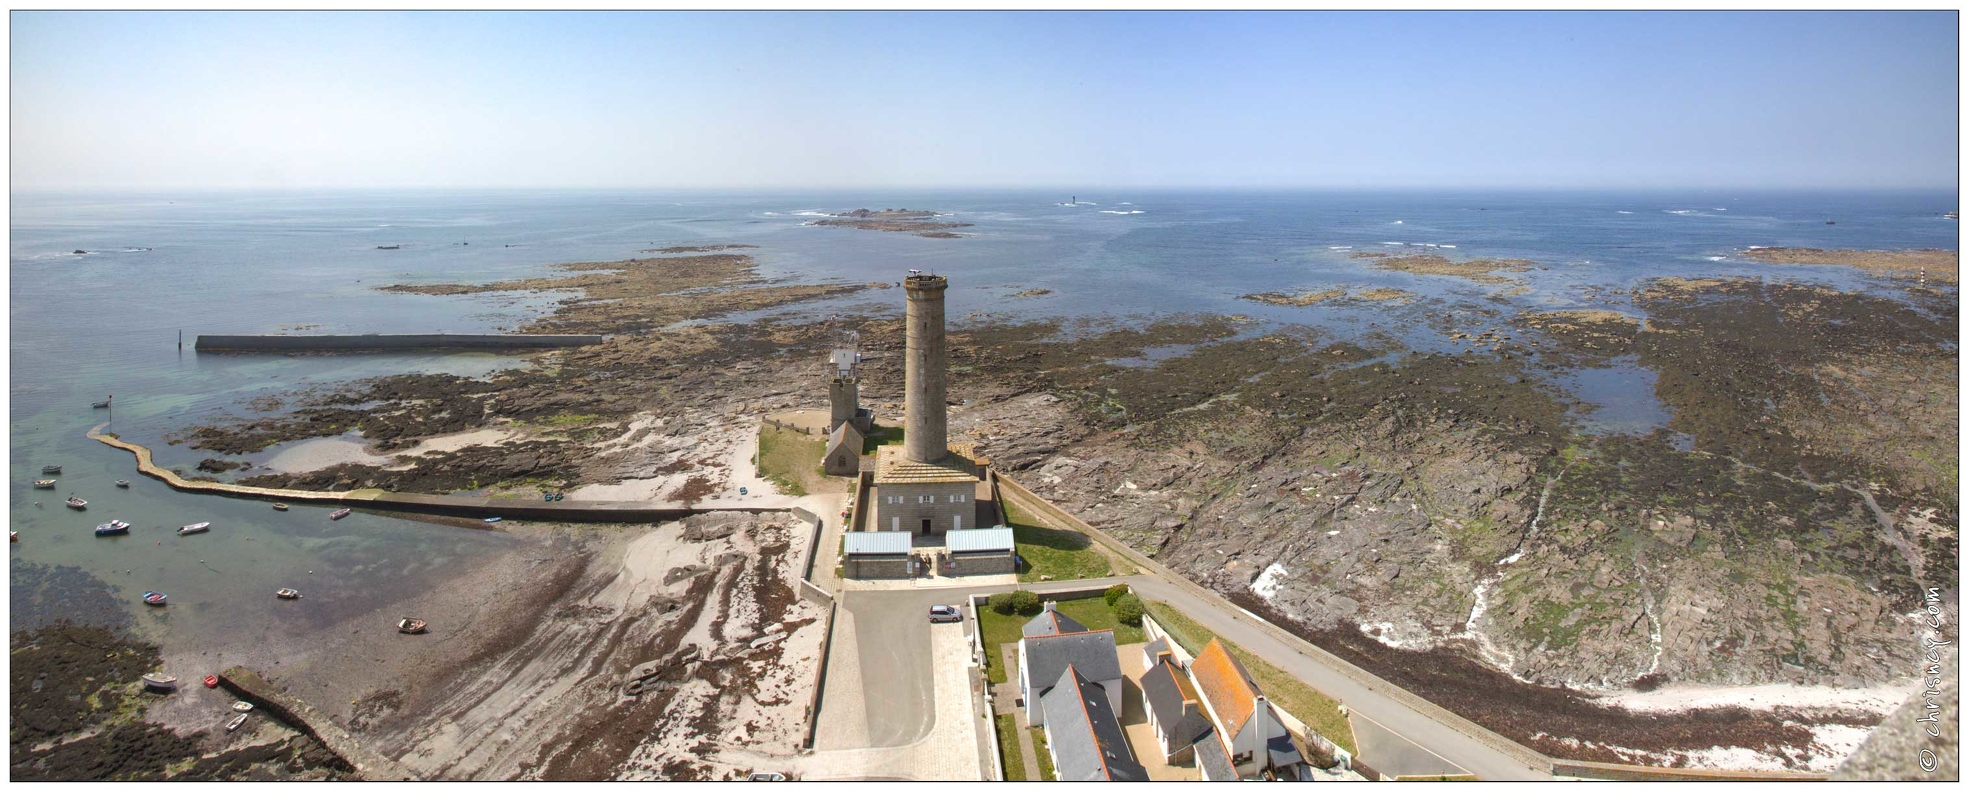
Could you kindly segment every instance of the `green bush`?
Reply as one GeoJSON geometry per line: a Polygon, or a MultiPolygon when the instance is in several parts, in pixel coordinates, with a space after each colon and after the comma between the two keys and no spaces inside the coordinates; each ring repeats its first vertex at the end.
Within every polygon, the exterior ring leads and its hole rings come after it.
{"type": "Polygon", "coordinates": [[[1103,596],[1106,603],[1110,608],[1114,607],[1118,599],[1131,592],[1127,584],[1118,584],[1105,590],[1103,596]]]}
{"type": "Polygon", "coordinates": [[[1029,614],[1038,612],[1040,605],[1038,596],[1031,591],[1020,590],[1009,592],[1004,592],[990,596],[987,603],[994,612],[1007,615],[1015,613],[1029,614]]]}
{"type": "Polygon", "coordinates": [[[1131,626],[1140,626],[1145,611],[1145,607],[1141,599],[1130,593],[1121,596],[1113,603],[1113,610],[1118,621],[1131,626]]]}

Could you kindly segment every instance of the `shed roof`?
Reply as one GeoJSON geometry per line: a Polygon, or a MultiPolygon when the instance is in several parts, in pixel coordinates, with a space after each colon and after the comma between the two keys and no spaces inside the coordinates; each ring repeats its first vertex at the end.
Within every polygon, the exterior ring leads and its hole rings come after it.
{"type": "Polygon", "coordinates": [[[1228,751],[1215,731],[1206,734],[1195,745],[1196,762],[1206,780],[1236,780],[1237,776],[1235,767],[1230,761],[1228,751]]]}
{"type": "Polygon", "coordinates": [[[1227,651],[1220,640],[1214,638],[1196,657],[1189,668],[1197,688],[1207,702],[1227,738],[1234,739],[1253,713],[1258,692],[1257,686],[1241,663],[1227,651]]]}
{"type": "Polygon", "coordinates": [[[832,453],[835,448],[845,445],[859,455],[864,441],[862,433],[853,427],[851,423],[843,421],[830,435],[827,444],[827,452],[832,453]]]}
{"type": "Polygon", "coordinates": [[[979,479],[978,467],[986,462],[976,457],[974,443],[959,443],[948,446],[950,452],[944,459],[934,463],[926,463],[908,459],[902,446],[889,445],[878,448],[875,481],[876,485],[893,484],[974,482],[979,479]]]}
{"type": "Polygon", "coordinates": [[[1028,695],[1039,695],[1059,677],[1069,665],[1077,667],[1081,673],[1097,681],[1118,680],[1122,675],[1112,629],[1055,635],[1031,636],[1021,639],[1024,649],[1028,695]]]}
{"type": "Polygon", "coordinates": [[[953,530],[945,532],[946,551],[953,553],[972,552],[1011,552],[1015,546],[1013,530],[1007,526],[983,529],[953,530]]]}
{"type": "Polygon", "coordinates": [[[1051,747],[1058,760],[1054,774],[1060,781],[1148,781],[1147,772],[1134,757],[1123,730],[1102,686],[1070,666],[1063,671],[1049,691],[1042,698],[1051,747]]]}
{"type": "Polygon", "coordinates": [[[845,552],[849,555],[906,555],[910,553],[913,542],[911,533],[903,531],[864,531],[844,533],[845,552]]]}

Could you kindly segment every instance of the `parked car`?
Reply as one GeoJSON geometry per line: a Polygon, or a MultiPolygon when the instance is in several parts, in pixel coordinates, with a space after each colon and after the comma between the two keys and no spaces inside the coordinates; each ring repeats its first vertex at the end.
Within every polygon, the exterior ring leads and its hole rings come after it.
{"type": "Polygon", "coordinates": [[[957,622],[962,621],[962,614],[956,607],[945,605],[933,605],[930,609],[930,619],[931,623],[948,622],[957,622]]]}
{"type": "Polygon", "coordinates": [[[749,774],[747,780],[752,781],[784,781],[788,779],[784,773],[755,771],[749,774]]]}

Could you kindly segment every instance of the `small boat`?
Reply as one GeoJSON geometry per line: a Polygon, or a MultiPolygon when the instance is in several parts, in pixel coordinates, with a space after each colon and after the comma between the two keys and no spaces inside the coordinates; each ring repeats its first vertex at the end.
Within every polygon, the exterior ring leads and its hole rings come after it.
{"type": "Polygon", "coordinates": [[[19,541],[18,535],[18,531],[10,531],[10,543],[15,543],[19,541]]]}
{"type": "Polygon", "coordinates": [[[423,620],[412,618],[404,618],[399,621],[397,627],[400,633],[409,634],[420,634],[426,631],[427,623],[423,620]]]}
{"type": "Polygon", "coordinates": [[[161,592],[153,591],[147,591],[142,595],[142,599],[145,604],[153,606],[165,606],[167,595],[161,592]]]}
{"type": "Polygon", "coordinates": [[[108,408],[111,403],[107,400],[92,402],[92,408],[108,408]]]}
{"type": "Polygon", "coordinates": [[[114,519],[107,523],[96,526],[94,532],[96,536],[110,536],[127,535],[133,524],[114,519]]]}
{"type": "Polygon", "coordinates": [[[161,690],[175,690],[177,685],[178,677],[158,672],[142,675],[141,679],[146,686],[161,690]]]}
{"type": "Polygon", "coordinates": [[[282,588],[276,591],[277,598],[284,599],[299,599],[301,596],[297,590],[289,588],[282,588]]]}
{"type": "Polygon", "coordinates": [[[208,675],[203,678],[203,683],[209,690],[217,687],[219,682],[217,675],[208,675]]]}
{"type": "Polygon", "coordinates": [[[115,483],[116,486],[120,488],[126,488],[126,489],[130,487],[130,482],[126,480],[117,480],[115,483]]]}
{"type": "Polygon", "coordinates": [[[68,507],[80,510],[86,509],[87,505],[87,501],[75,496],[71,496],[64,501],[68,507]]]}
{"type": "Polygon", "coordinates": [[[45,474],[60,474],[62,470],[62,465],[46,465],[40,471],[45,474]]]}
{"type": "Polygon", "coordinates": [[[503,518],[495,516],[496,517],[489,517],[484,519],[483,522],[488,524],[500,522],[503,518]]]}
{"type": "Polygon", "coordinates": [[[286,504],[282,503],[274,503],[272,506],[273,509],[277,511],[286,511],[290,508],[286,504]]]}
{"type": "Polygon", "coordinates": [[[200,533],[208,531],[211,524],[210,522],[201,522],[182,526],[177,531],[180,536],[200,533]]]}
{"type": "Polygon", "coordinates": [[[248,702],[242,701],[233,703],[232,708],[234,711],[243,713],[252,711],[254,709],[254,705],[248,702]]]}
{"type": "Polygon", "coordinates": [[[51,489],[55,488],[57,481],[53,479],[41,479],[33,481],[33,487],[40,489],[51,489]]]}
{"type": "Polygon", "coordinates": [[[226,730],[229,732],[235,731],[242,726],[249,716],[246,712],[239,714],[226,724],[226,730]]]}
{"type": "Polygon", "coordinates": [[[329,516],[331,520],[338,520],[350,515],[353,510],[346,508],[332,512],[329,516]]]}

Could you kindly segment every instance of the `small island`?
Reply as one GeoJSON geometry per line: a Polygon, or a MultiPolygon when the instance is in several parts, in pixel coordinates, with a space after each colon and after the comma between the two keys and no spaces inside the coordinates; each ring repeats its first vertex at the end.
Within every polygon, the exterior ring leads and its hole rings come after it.
{"type": "Polygon", "coordinates": [[[969,223],[941,221],[933,220],[940,215],[930,210],[891,209],[873,210],[862,208],[853,211],[834,214],[825,219],[817,220],[810,224],[817,226],[836,226],[879,231],[915,233],[920,236],[932,238],[962,238],[961,234],[952,233],[950,229],[970,227],[969,223]]]}

